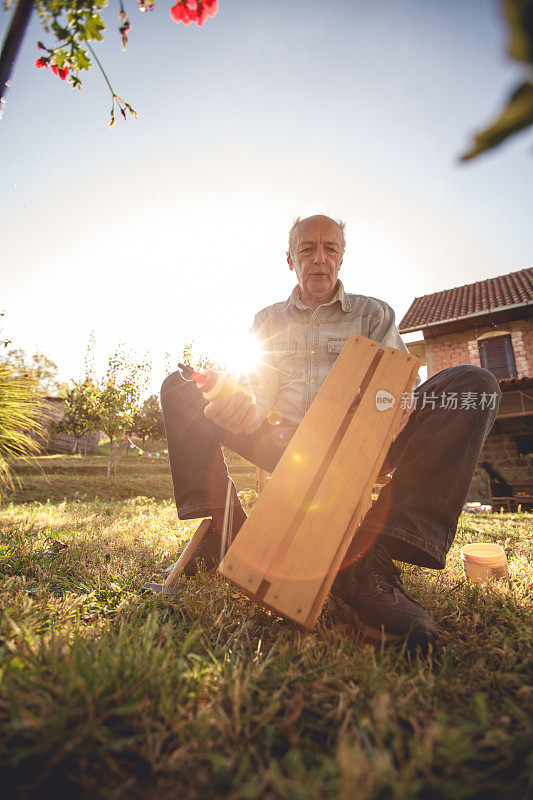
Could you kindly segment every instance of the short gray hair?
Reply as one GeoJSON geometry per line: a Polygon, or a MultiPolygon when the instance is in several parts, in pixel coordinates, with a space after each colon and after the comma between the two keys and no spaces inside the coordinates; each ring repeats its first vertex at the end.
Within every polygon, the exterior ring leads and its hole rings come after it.
{"type": "MultiPolygon", "coordinates": [[[[311,217],[301,217],[297,216],[294,220],[292,225],[289,231],[288,248],[290,254],[293,255],[292,250],[294,243],[294,232],[299,223],[311,217]]],[[[335,222],[339,227],[341,231],[343,254],[346,248],[346,242],[345,233],[346,223],[340,219],[334,219],[324,214],[318,214],[310,216],[322,216],[335,222]]]]}

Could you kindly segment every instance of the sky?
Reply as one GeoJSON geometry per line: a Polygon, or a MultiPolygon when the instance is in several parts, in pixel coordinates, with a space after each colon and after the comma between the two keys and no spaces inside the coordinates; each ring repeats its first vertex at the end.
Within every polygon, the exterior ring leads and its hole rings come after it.
{"type": "MultiPolygon", "coordinates": [[[[392,305],[399,321],[415,297],[531,266],[531,133],[523,133],[493,152],[463,166],[456,160],[474,132],[491,119],[521,76],[520,67],[505,56],[506,30],[496,0],[290,0],[219,0],[220,12],[202,27],[173,24],[162,0],[153,12],[141,14],[132,0],[125,0],[132,26],[127,53],[121,52],[116,3],[104,10],[105,42],[94,46],[116,90],[140,115],[109,127],[110,95],[97,67],[86,74],[81,93],[35,65],[37,39],[49,42],[35,16],[20,51],[0,129],[1,308],[4,332],[16,347],[43,352],[57,364],[63,380],[82,377],[85,349],[94,331],[98,370],[119,341],[152,362],[152,387],[158,388],[169,366],[174,367],[187,339],[213,359],[238,350],[257,310],[289,296],[295,280],[286,263],[287,233],[294,217],[320,211],[346,220],[347,250],[340,274],[347,291],[379,297],[392,305]]],[[[5,13],[0,24],[2,39],[9,21],[5,13]]]]}

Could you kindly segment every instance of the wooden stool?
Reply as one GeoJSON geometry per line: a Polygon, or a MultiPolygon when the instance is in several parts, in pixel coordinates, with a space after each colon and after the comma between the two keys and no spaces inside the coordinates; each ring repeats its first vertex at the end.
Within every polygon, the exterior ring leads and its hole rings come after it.
{"type": "Polygon", "coordinates": [[[419,360],[408,353],[390,348],[381,350],[375,341],[352,334],[259,497],[253,510],[220,565],[219,571],[254,600],[308,629],[314,626],[353,536],[371,502],[371,489],[382,465],[401,416],[401,394],[411,390],[419,368],[419,360]]]}
{"type": "Polygon", "coordinates": [[[258,495],[262,492],[271,476],[271,474],[265,470],[259,467],[256,467],[256,491],[258,495]]]}

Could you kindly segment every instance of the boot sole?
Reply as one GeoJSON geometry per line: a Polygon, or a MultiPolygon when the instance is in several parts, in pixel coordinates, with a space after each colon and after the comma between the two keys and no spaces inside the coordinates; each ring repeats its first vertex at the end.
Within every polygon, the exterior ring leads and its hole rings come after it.
{"type": "Polygon", "coordinates": [[[427,645],[429,642],[436,643],[436,636],[430,633],[412,628],[402,634],[395,634],[386,632],[383,628],[379,630],[363,622],[356,611],[339,598],[337,598],[341,603],[348,616],[355,625],[364,640],[377,644],[398,644],[402,643],[406,640],[411,646],[422,645],[427,645]]]}

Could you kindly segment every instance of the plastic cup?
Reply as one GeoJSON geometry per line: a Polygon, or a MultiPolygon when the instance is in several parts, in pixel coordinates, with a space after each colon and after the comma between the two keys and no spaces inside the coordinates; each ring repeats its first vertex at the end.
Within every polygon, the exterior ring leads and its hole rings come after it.
{"type": "Polygon", "coordinates": [[[477,584],[501,580],[507,582],[509,579],[508,566],[505,552],[501,546],[493,543],[471,543],[461,547],[461,556],[464,572],[468,579],[477,584]]]}

